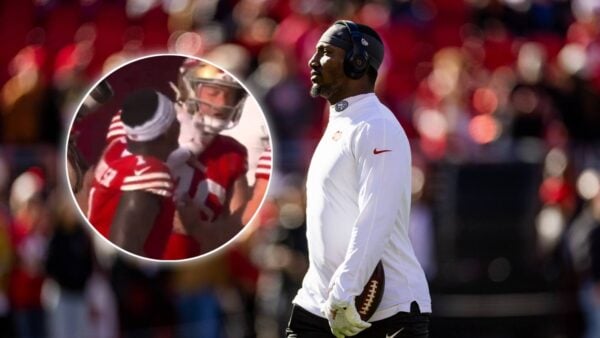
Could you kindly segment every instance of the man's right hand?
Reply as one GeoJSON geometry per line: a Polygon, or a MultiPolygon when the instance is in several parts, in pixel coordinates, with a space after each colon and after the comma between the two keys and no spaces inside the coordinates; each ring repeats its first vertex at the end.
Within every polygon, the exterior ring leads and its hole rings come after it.
{"type": "Polygon", "coordinates": [[[327,317],[331,330],[332,334],[338,338],[343,338],[347,336],[353,336],[370,327],[371,324],[362,320],[353,303],[344,303],[332,304],[331,297],[325,305],[323,311],[327,317]]]}

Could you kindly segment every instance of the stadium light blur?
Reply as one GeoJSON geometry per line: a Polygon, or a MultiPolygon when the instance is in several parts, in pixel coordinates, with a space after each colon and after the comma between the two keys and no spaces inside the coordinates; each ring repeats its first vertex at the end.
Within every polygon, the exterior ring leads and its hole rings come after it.
{"type": "Polygon", "coordinates": [[[531,7],[532,1],[530,0],[503,0],[503,2],[513,9],[513,10],[521,12],[527,12],[531,7]]]}
{"type": "Polygon", "coordinates": [[[600,3],[596,0],[573,0],[571,4],[573,14],[577,21],[588,22],[593,21],[595,16],[596,16],[596,12],[600,11],[600,3]]]}
{"type": "Polygon", "coordinates": [[[175,38],[173,45],[174,52],[184,54],[196,56],[202,55],[204,48],[204,44],[202,36],[198,33],[189,31],[190,32],[184,32],[175,38]]]}
{"type": "Polygon", "coordinates": [[[455,91],[459,84],[461,69],[462,55],[459,49],[455,48],[444,48],[436,53],[433,60],[433,70],[427,80],[428,85],[434,93],[440,97],[444,97],[455,91]]]}
{"type": "Polygon", "coordinates": [[[547,206],[542,209],[538,215],[536,222],[536,228],[538,235],[538,241],[542,250],[548,250],[555,246],[565,228],[565,219],[563,214],[559,207],[553,205],[551,206],[547,206]]]}
{"type": "Polygon", "coordinates": [[[593,169],[585,169],[580,175],[577,180],[576,186],[578,193],[582,198],[586,200],[590,200],[594,198],[600,191],[600,180],[599,175],[597,171],[593,169]]]}
{"type": "Polygon", "coordinates": [[[13,211],[19,209],[23,206],[35,196],[42,191],[44,184],[43,180],[40,176],[29,170],[19,175],[14,181],[11,187],[10,196],[10,206],[13,211]]]}
{"type": "Polygon", "coordinates": [[[474,141],[480,144],[486,144],[495,141],[499,136],[501,132],[501,126],[493,116],[487,115],[479,115],[472,118],[468,125],[469,134],[474,141]]]}
{"type": "Polygon", "coordinates": [[[543,65],[545,61],[546,57],[543,47],[539,43],[527,42],[520,46],[517,63],[517,68],[519,73],[524,80],[529,83],[537,83],[541,78],[543,65]]]}
{"type": "Polygon", "coordinates": [[[536,220],[536,228],[538,235],[539,243],[542,249],[548,249],[553,247],[559,239],[564,229],[565,223],[564,217],[559,207],[553,205],[551,206],[545,206],[540,212],[536,220]]]}
{"type": "Polygon", "coordinates": [[[558,55],[559,64],[563,70],[569,74],[573,75],[581,71],[585,66],[587,61],[587,57],[585,47],[579,44],[572,43],[568,44],[562,48],[558,55]]]}
{"type": "Polygon", "coordinates": [[[531,89],[527,87],[523,87],[515,90],[513,94],[512,101],[514,107],[518,112],[523,113],[530,113],[534,111],[538,105],[539,101],[537,94],[531,89]]]}
{"type": "Polygon", "coordinates": [[[382,3],[366,3],[362,8],[359,13],[360,17],[362,23],[374,28],[378,28],[383,26],[389,23],[390,10],[388,6],[387,6],[382,3]]]}
{"type": "Polygon", "coordinates": [[[568,164],[568,160],[565,153],[562,149],[557,148],[553,148],[547,153],[545,160],[545,172],[548,176],[557,177],[562,176],[568,164]]]}
{"type": "Polygon", "coordinates": [[[483,87],[475,90],[473,96],[472,103],[474,108],[477,113],[486,114],[491,114],[495,112],[498,106],[498,97],[495,92],[492,88],[483,87]]]}
{"type": "Polygon", "coordinates": [[[304,220],[304,211],[301,206],[295,203],[286,203],[281,206],[279,214],[279,221],[282,227],[289,229],[293,229],[297,228],[301,226],[304,220]]]}
{"type": "Polygon", "coordinates": [[[154,0],[128,0],[126,3],[126,13],[129,18],[138,18],[142,16],[156,5],[158,1],[154,0]]]}
{"type": "Polygon", "coordinates": [[[445,139],[448,132],[448,121],[446,116],[439,111],[434,109],[424,109],[422,110],[418,110],[415,114],[415,124],[418,130],[422,136],[435,140],[445,139]]]}
{"type": "Polygon", "coordinates": [[[185,10],[188,6],[190,1],[188,0],[172,0],[168,1],[164,1],[163,4],[163,9],[166,13],[170,14],[174,14],[179,13],[185,10]]]}
{"type": "Polygon", "coordinates": [[[548,204],[555,204],[559,203],[565,199],[569,194],[569,190],[563,178],[559,177],[552,176],[544,179],[539,189],[540,198],[543,203],[548,204]]]}

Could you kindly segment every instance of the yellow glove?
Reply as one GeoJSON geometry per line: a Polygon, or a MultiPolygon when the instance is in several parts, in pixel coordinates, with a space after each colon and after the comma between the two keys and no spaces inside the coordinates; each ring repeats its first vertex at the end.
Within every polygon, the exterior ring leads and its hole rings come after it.
{"type": "Polygon", "coordinates": [[[323,307],[322,311],[326,316],[329,322],[329,325],[334,336],[338,338],[343,338],[347,336],[352,336],[356,335],[365,329],[370,327],[371,324],[362,320],[359,315],[353,302],[350,303],[344,302],[332,304],[331,298],[330,297],[323,307]]]}

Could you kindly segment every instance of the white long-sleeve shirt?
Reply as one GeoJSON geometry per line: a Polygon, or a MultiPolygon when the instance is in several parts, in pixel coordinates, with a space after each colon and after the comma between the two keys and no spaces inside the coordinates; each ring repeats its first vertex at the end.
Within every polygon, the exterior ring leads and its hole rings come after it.
{"type": "Polygon", "coordinates": [[[431,312],[430,296],[425,275],[415,256],[408,234],[409,215],[411,199],[411,156],[409,144],[404,131],[389,109],[383,105],[373,93],[346,98],[347,108],[343,102],[331,107],[328,125],[312,158],[307,179],[307,233],[309,256],[309,267],[301,288],[293,302],[316,315],[324,317],[320,310],[330,296],[333,302],[351,302],[362,290],[379,260],[383,261],[385,273],[385,288],[382,301],[370,321],[381,320],[401,311],[410,312],[410,303],[416,300],[422,312],[431,312]]]}

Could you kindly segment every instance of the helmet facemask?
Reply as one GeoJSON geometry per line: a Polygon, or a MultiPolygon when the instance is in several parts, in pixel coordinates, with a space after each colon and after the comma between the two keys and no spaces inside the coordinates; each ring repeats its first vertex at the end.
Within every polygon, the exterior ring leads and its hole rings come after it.
{"type": "Polygon", "coordinates": [[[239,121],[247,93],[241,85],[231,76],[217,68],[209,64],[199,62],[198,64],[191,67],[183,69],[180,81],[179,91],[181,95],[180,100],[184,103],[187,110],[192,116],[194,127],[207,134],[218,134],[223,130],[233,128],[239,121]]]}

